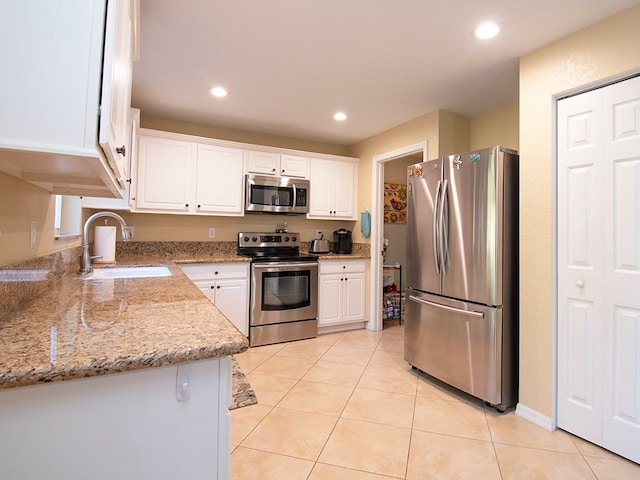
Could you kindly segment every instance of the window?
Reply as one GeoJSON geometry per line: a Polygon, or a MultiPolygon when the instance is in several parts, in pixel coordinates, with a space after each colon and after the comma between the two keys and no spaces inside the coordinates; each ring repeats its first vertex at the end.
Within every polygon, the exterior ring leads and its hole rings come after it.
{"type": "Polygon", "coordinates": [[[61,238],[81,235],[81,197],[65,195],[55,195],[54,220],[54,238],[61,238]]]}

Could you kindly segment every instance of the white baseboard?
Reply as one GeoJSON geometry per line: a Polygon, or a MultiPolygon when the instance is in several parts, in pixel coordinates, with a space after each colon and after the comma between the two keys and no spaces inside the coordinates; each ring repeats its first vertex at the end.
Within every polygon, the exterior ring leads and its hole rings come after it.
{"type": "Polygon", "coordinates": [[[547,430],[552,431],[556,429],[555,421],[552,418],[542,414],[521,403],[517,403],[515,414],[547,430]]]}

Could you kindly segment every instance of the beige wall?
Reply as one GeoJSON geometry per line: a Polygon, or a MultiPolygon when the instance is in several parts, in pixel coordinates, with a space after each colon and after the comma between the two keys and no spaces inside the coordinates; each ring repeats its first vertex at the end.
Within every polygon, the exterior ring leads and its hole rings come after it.
{"type": "Polygon", "coordinates": [[[521,227],[520,268],[521,286],[520,402],[538,412],[552,417],[554,409],[552,393],[553,387],[554,316],[553,263],[554,234],[553,215],[554,150],[553,135],[554,124],[552,107],[555,94],[580,87],[627,71],[640,69],[640,5],[607,19],[522,57],[520,64],[520,129],[521,195],[520,219],[521,227]]]}
{"type": "Polygon", "coordinates": [[[469,150],[476,150],[489,147],[496,145],[501,145],[515,150],[519,150],[519,108],[517,102],[475,116],[470,119],[469,140],[469,150]]]}
{"type": "MultiPolygon", "coordinates": [[[[468,151],[470,148],[469,144],[470,136],[470,120],[468,117],[441,110],[439,112],[439,142],[437,156],[440,157],[468,151]]],[[[430,154],[429,159],[434,157],[430,154]]]]}
{"type": "Polygon", "coordinates": [[[348,155],[348,150],[346,146],[335,145],[264,134],[228,128],[169,119],[156,116],[146,115],[141,111],[141,126],[145,128],[212,138],[223,140],[240,142],[252,144],[294,149],[304,151],[338,155],[348,155]]]}
{"type": "Polygon", "coordinates": [[[0,190],[2,197],[0,204],[0,266],[4,266],[81,244],[77,237],[70,240],[54,240],[54,207],[53,196],[47,191],[13,177],[0,172],[0,190]],[[30,226],[32,221],[36,221],[36,244],[34,249],[30,249],[30,226]]]}

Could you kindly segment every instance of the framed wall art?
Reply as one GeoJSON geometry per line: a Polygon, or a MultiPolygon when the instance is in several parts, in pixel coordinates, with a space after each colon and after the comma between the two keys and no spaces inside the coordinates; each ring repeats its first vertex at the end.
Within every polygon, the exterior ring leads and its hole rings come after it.
{"type": "Polygon", "coordinates": [[[406,184],[386,183],[384,185],[384,223],[406,223],[407,211],[407,188],[406,184]]]}

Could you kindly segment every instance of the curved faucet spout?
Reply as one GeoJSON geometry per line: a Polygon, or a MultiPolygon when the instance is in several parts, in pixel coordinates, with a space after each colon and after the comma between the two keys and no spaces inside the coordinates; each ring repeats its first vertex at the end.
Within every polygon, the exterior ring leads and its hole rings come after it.
{"type": "Polygon", "coordinates": [[[129,238],[127,230],[126,231],[127,226],[123,218],[119,215],[112,212],[105,211],[95,213],[86,220],[83,231],[82,255],[80,259],[81,266],[80,269],[80,273],[85,274],[91,272],[91,260],[92,258],[89,253],[89,245],[88,240],[89,232],[89,228],[93,221],[102,217],[107,217],[115,219],[119,222],[123,241],[127,242],[129,238]]]}

